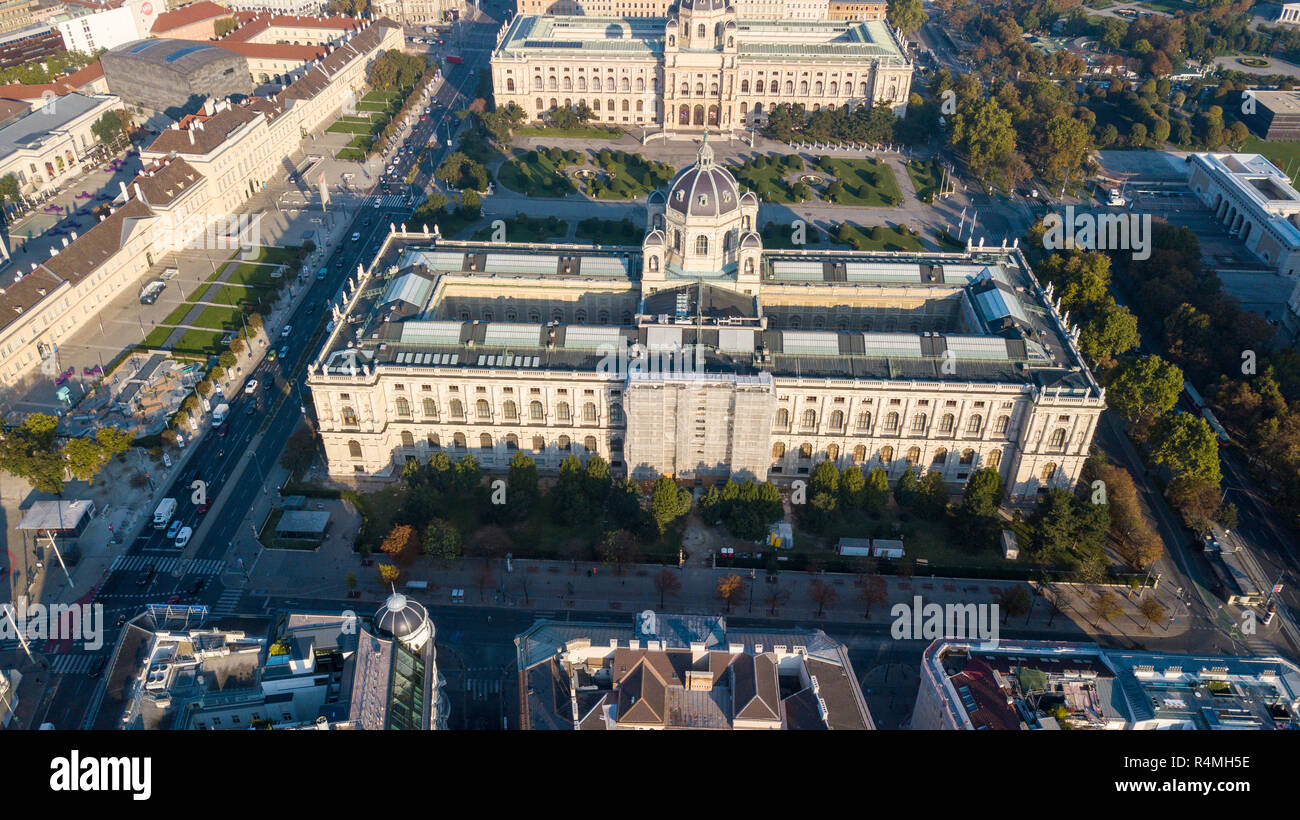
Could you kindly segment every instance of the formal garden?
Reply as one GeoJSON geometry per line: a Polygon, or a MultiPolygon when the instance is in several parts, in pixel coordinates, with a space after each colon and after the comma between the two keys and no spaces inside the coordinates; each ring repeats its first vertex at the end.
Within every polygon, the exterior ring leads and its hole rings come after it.
{"type": "Polygon", "coordinates": [[[506,188],[530,197],[557,198],[581,192],[594,199],[609,200],[633,200],[645,197],[652,191],[667,185],[676,173],[674,167],[627,151],[605,149],[589,152],[551,147],[538,147],[507,160],[497,169],[497,181],[506,188]]]}

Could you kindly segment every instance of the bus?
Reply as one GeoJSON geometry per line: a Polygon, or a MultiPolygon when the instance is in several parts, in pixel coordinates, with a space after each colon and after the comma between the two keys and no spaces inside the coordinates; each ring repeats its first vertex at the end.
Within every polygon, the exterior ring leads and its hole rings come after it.
{"type": "Polygon", "coordinates": [[[1205,402],[1199,393],[1189,381],[1184,381],[1183,386],[1184,393],[1188,400],[1198,412],[1205,407],[1205,402]]]}
{"type": "Polygon", "coordinates": [[[1220,446],[1224,446],[1231,443],[1231,439],[1225,429],[1220,423],[1215,415],[1208,407],[1201,409],[1201,415],[1213,431],[1218,439],[1220,446]]]}
{"type": "Polygon", "coordinates": [[[465,63],[462,57],[455,55],[448,55],[445,59],[446,62],[450,64],[455,64],[459,65],[465,63]]]}

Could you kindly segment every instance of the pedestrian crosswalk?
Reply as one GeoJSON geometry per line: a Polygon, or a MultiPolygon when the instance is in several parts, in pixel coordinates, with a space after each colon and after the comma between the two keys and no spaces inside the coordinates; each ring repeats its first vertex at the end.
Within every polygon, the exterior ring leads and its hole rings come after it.
{"type": "Polygon", "coordinates": [[[80,674],[87,672],[99,655],[83,652],[55,655],[50,662],[50,667],[53,672],[63,675],[80,674]]]}
{"type": "Polygon", "coordinates": [[[472,701],[486,701],[495,696],[499,696],[502,690],[502,670],[490,668],[472,668],[474,669],[458,670],[450,673],[458,685],[453,687],[465,692],[472,701]]]}
{"type": "Polygon", "coordinates": [[[232,614],[236,611],[243,592],[241,588],[226,588],[222,593],[215,604],[209,612],[213,615],[219,616],[232,614]]]}
{"type": "Polygon", "coordinates": [[[170,573],[178,570],[186,574],[215,575],[225,570],[225,561],[221,559],[187,559],[176,557],[157,558],[145,555],[119,555],[114,559],[109,572],[146,570],[151,566],[159,573],[170,573]]]}
{"type": "Polygon", "coordinates": [[[378,196],[379,204],[381,209],[402,209],[407,207],[404,199],[401,195],[391,194],[378,196]]]}

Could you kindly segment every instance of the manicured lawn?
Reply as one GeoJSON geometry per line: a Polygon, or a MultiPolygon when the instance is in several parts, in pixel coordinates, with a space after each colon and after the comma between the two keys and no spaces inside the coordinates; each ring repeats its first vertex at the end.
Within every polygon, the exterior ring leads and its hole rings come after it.
{"type": "Polygon", "coordinates": [[[609,175],[591,181],[587,184],[588,192],[595,191],[594,198],[619,200],[636,199],[646,196],[654,189],[665,186],[671,181],[675,173],[673,166],[647,159],[643,156],[622,151],[611,152],[601,151],[596,156],[596,163],[609,175]]]}
{"type": "Polygon", "coordinates": [[[822,245],[823,235],[818,229],[810,225],[806,225],[804,233],[804,243],[798,246],[794,242],[794,231],[788,224],[782,223],[770,222],[763,225],[760,234],[764,248],[776,250],[789,250],[804,247],[822,245]]]}
{"type": "Polygon", "coordinates": [[[1018,564],[1003,559],[998,550],[991,545],[987,549],[973,550],[966,544],[961,543],[944,520],[924,519],[904,514],[892,506],[874,514],[861,510],[850,513],[821,537],[796,528],[794,552],[811,552],[831,557],[840,537],[901,538],[904,542],[905,558],[909,560],[924,559],[932,565],[951,566],[1011,567],[1018,564]]]}
{"type": "Polygon", "coordinates": [[[793,204],[797,202],[793,194],[792,187],[784,178],[788,175],[793,175],[803,169],[803,161],[796,155],[767,157],[748,161],[741,165],[728,168],[742,186],[751,190],[763,201],[782,204],[793,204]]]}
{"type": "Polygon", "coordinates": [[[211,306],[204,309],[196,319],[189,323],[193,326],[212,329],[236,329],[240,327],[239,309],[234,307],[211,306]]]}
{"type": "Polygon", "coordinates": [[[346,161],[364,161],[367,155],[366,151],[361,149],[348,147],[341,149],[336,155],[338,159],[346,161]]]}
{"type": "Polygon", "coordinates": [[[362,134],[370,135],[375,126],[360,122],[344,122],[340,120],[330,125],[326,130],[329,132],[339,133],[362,134]]]}
{"type": "Polygon", "coordinates": [[[263,265],[251,263],[240,263],[230,275],[223,281],[234,284],[242,284],[257,287],[272,287],[274,282],[271,276],[274,267],[270,265],[263,265]]]}
{"type": "Polygon", "coordinates": [[[591,127],[567,129],[545,126],[539,127],[521,127],[513,131],[515,136],[543,137],[560,137],[598,139],[616,139],[622,136],[624,132],[620,129],[612,126],[608,127],[591,127]]]}
{"type": "Polygon", "coordinates": [[[202,297],[196,296],[194,301],[213,303],[223,305],[235,306],[249,304],[255,304],[266,290],[262,288],[249,288],[232,285],[214,285],[209,287],[202,297]]]}
{"type": "Polygon", "coordinates": [[[1189,10],[1192,6],[1182,0],[1143,0],[1139,5],[1156,10],[1172,13],[1189,10]]]}
{"type": "MultiPolygon", "coordinates": [[[[518,214],[512,218],[505,219],[505,242],[547,242],[563,240],[568,230],[568,223],[555,217],[533,217],[523,214],[518,214]]],[[[473,233],[473,240],[486,241],[491,239],[494,231],[490,224],[473,233]]]]}
{"type": "Polygon", "coordinates": [[[817,160],[817,169],[834,177],[843,185],[845,194],[835,200],[837,204],[849,205],[889,207],[902,203],[902,194],[892,170],[889,166],[873,158],[849,160],[823,157],[817,160]]]}
{"type": "Polygon", "coordinates": [[[166,326],[160,326],[151,331],[146,337],[144,342],[144,346],[151,349],[161,349],[174,328],[166,326]]]}
{"type": "Polygon", "coordinates": [[[570,164],[567,160],[557,162],[550,157],[537,151],[530,151],[525,154],[502,164],[497,171],[497,181],[506,188],[531,197],[560,197],[577,192],[567,175],[560,173],[570,164]]]}
{"type": "Polygon", "coordinates": [[[193,306],[192,302],[187,302],[174,309],[162,322],[163,325],[170,325],[174,326],[180,324],[183,319],[193,306]]]}
{"type": "Polygon", "coordinates": [[[358,111],[365,111],[385,113],[392,107],[390,105],[382,102],[373,102],[363,100],[355,106],[358,111]]]}
{"type": "Polygon", "coordinates": [[[220,344],[225,331],[197,330],[190,330],[185,333],[173,349],[178,352],[183,352],[203,354],[218,354],[224,349],[220,344]]]}
{"type": "Polygon", "coordinates": [[[932,203],[934,198],[938,193],[944,175],[941,167],[937,161],[931,160],[924,163],[910,160],[906,165],[907,172],[912,182],[917,198],[926,203],[932,203]]]}
{"type": "Polygon", "coordinates": [[[401,92],[395,90],[387,91],[372,90],[363,97],[361,102],[366,103],[391,103],[400,100],[402,96],[401,92]]]}
{"type": "Polygon", "coordinates": [[[840,244],[847,244],[855,250],[866,251],[910,251],[919,252],[925,250],[920,238],[915,232],[901,226],[877,225],[866,228],[849,223],[844,223],[840,231],[832,236],[832,240],[840,244]]]}
{"type": "Polygon", "coordinates": [[[594,217],[582,221],[577,226],[575,235],[578,240],[587,240],[594,244],[607,245],[639,245],[645,234],[645,229],[630,220],[603,220],[594,217]]]}

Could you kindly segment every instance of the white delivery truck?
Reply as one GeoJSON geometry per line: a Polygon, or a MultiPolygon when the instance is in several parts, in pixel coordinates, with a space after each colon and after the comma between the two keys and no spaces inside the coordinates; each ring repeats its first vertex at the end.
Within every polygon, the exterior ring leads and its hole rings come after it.
{"type": "Polygon", "coordinates": [[[155,529],[162,529],[166,527],[170,521],[177,507],[177,501],[173,498],[164,498],[155,510],[153,521],[153,525],[155,529]]]}
{"type": "Polygon", "coordinates": [[[226,419],[229,413],[229,406],[226,402],[217,405],[213,412],[212,422],[214,427],[218,427],[222,425],[226,419]]]}

